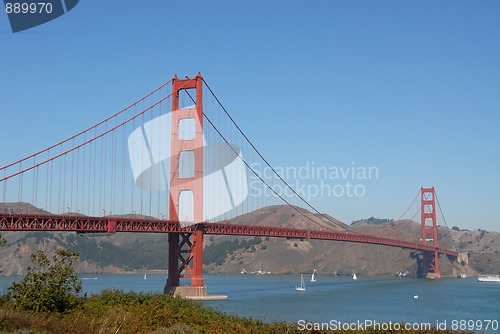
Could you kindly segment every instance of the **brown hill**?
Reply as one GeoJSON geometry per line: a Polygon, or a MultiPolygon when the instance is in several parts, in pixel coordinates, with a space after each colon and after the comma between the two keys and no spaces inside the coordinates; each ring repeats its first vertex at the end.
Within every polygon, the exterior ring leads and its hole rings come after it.
{"type": "MultiPolygon", "coordinates": [[[[318,273],[326,275],[351,275],[354,271],[359,276],[393,276],[401,272],[411,276],[416,276],[416,261],[412,256],[412,251],[392,247],[362,244],[314,240],[295,240],[265,238],[248,248],[241,248],[227,247],[227,236],[210,236],[206,246],[208,251],[214,247],[226,247],[226,252],[219,252],[217,258],[212,258],[210,252],[206,252],[209,258],[205,260],[205,271],[219,273],[258,272],[285,273],[312,272],[315,268],[318,273]]],[[[333,218],[327,219],[318,215],[314,215],[303,209],[301,214],[297,214],[296,210],[287,206],[274,206],[264,208],[243,216],[230,220],[230,224],[239,224],[304,228],[308,229],[331,228],[338,230],[350,229],[360,233],[413,241],[419,239],[420,228],[417,223],[409,221],[389,221],[383,224],[360,223],[348,226],[333,218]]],[[[464,270],[460,265],[454,267],[451,262],[444,257],[441,263],[441,271],[444,276],[455,276],[464,270]]],[[[439,229],[439,236],[443,246],[447,244],[453,248],[450,234],[443,229],[439,229]]],[[[251,240],[251,238],[239,238],[240,242],[251,240]]],[[[466,273],[471,274],[473,270],[467,269],[466,273]]]]}
{"type": "Polygon", "coordinates": [[[347,225],[334,218],[327,215],[320,216],[320,215],[311,213],[305,209],[298,207],[291,207],[287,205],[276,205],[262,208],[229,220],[228,223],[233,224],[264,226],[270,226],[296,228],[307,229],[324,229],[345,230],[350,228],[347,225]]]}

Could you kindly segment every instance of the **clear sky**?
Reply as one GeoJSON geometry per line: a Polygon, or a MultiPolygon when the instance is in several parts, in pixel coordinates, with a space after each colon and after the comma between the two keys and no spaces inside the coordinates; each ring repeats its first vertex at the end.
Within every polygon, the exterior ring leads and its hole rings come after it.
{"type": "Polygon", "coordinates": [[[175,74],[194,76],[199,70],[241,127],[273,165],[283,167],[315,166],[345,168],[352,166],[378,168],[377,178],[355,181],[367,191],[362,197],[317,196],[311,200],[319,209],[345,222],[368,217],[399,218],[422,186],[435,186],[448,225],[472,229],[500,230],[500,1],[469,1],[160,1],[81,1],[72,11],[46,24],[18,33],[12,33],[5,12],[0,14],[0,166],[4,165],[64,139],[110,115],[169,79],[175,74]]]}

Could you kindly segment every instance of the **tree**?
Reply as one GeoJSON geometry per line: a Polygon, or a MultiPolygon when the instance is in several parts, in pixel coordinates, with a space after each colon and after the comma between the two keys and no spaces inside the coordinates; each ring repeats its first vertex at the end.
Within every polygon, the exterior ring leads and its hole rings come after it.
{"type": "Polygon", "coordinates": [[[16,308],[29,311],[36,313],[41,312],[56,312],[63,313],[71,310],[77,307],[79,302],[78,294],[82,289],[82,284],[72,267],[73,262],[81,255],[77,252],[73,252],[62,249],[58,249],[50,259],[41,249],[31,255],[32,262],[36,265],[36,268],[28,267],[27,276],[18,283],[14,282],[8,290],[8,294],[13,301],[16,308]]]}

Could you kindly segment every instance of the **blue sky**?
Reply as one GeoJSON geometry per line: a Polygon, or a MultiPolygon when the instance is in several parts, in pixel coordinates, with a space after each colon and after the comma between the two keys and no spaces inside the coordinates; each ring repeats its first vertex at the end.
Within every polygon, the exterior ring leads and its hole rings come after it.
{"type": "Polygon", "coordinates": [[[0,165],[4,165],[68,137],[117,111],[177,74],[181,77],[201,73],[248,136],[273,165],[302,167],[308,163],[326,167],[373,166],[378,167],[378,178],[362,181],[367,193],[361,198],[316,197],[311,201],[319,209],[345,222],[367,217],[398,218],[408,206],[421,186],[435,186],[448,224],[471,229],[500,230],[500,1],[275,1],[115,1],[82,1],[66,15],[33,29],[12,34],[6,14],[0,14],[0,90],[1,144],[0,165]]]}

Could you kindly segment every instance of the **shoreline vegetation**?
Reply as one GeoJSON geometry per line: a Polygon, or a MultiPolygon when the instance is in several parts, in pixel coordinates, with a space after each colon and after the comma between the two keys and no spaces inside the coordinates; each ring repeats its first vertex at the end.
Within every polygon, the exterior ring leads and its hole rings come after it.
{"type": "MultiPolygon", "coordinates": [[[[58,313],[35,313],[16,309],[14,303],[3,296],[0,306],[0,333],[12,333],[27,334],[48,333],[61,334],[72,333],[79,334],[102,333],[153,333],[157,334],[170,333],[387,333],[387,331],[374,329],[335,331],[300,330],[296,323],[280,322],[267,323],[261,320],[226,314],[201,305],[201,303],[167,295],[147,293],[125,292],[118,290],[104,290],[98,294],[93,294],[89,297],[80,297],[80,302],[78,307],[68,312],[58,313]]],[[[391,331],[391,333],[458,333],[450,331],[442,331],[434,330],[391,331]]]]}
{"type": "Polygon", "coordinates": [[[79,308],[63,313],[36,313],[18,310],[11,301],[4,301],[0,307],[0,331],[11,333],[62,333],[88,334],[93,333],[237,333],[287,333],[300,332],[293,329],[292,324],[280,323],[265,323],[259,320],[228,315],[202,306],[198,303],[181,298],[168,295],[146,293],[124,292],[120,290],[105,290],[98,294],[93,294],[89,297],[81,297],[79,308]]]}

